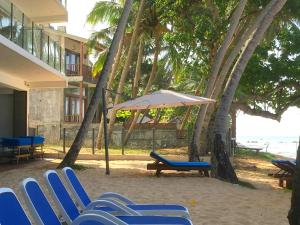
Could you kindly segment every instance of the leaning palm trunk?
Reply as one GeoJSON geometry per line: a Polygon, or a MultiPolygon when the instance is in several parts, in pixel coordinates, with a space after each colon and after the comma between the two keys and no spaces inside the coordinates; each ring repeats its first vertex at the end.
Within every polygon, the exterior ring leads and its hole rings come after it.
{"type": "Polygon", "coordinates": [[[132,97],[135,98],[137,96],[138,92],[138,84],[140,80],[141,76],[141,70],[143,58],[144,52],[144,41],[142,37],[140,39],[138,55],[136,68],[135,73],[133,84],[132,93],[132,97]]]}
{"type": "MultiPolygon", "coordinates": [[[[211,98],[215,99],[219,98],[223,89],[225,80],[230,69],[246,42],[253,33],[266,14],[270,9],[270,5],[267,5],[262,11],[259,15],[250,25],[246,23],[245,25],[249,26],[241,35],[239,34],[235,35],[240,37],[227,58],[223,64],[214,88],[211,98]]],[[[213,121],[212,115],[216,110],[218,104],[209,104],[206,112],[204,120],[202,124],[202,131],[200,137],[200,141],[201,145],[200,148],[200,152],[203,153],[207,151],[212,151],[208,146],[213,146],[209,143],[210,139],[208,133],[209,131],[208,126],[212,119],[213,121]]]]}
{"type": "MultiPolygon", "coordinates": [[[[120,59],[121,58],[124,41],[124,34],[123,36],[120,43],[117,54],[115,58],[115,61],[112,68],[107,85],[107,89],[110,90],[112,89],[113,82],[117,74],[117,69],[119,65],[120,59]]],[[[100,149],[101,149],[103,137],[103,133],[104,125],[103,114],[101,117],[98,133],[97,140],[97,148],[100,149]]],[[[109,91],[106,91],[106,102],[108,102],[108,100],[111,94],[109,91]]]]}
{"type": "Polygon", "coordinates": [[[213,165],[212,170],[212,176],[233,183],[237,183],[238,179],[233,168],[231,164],[228,156],[225,150],[226,144],[226,133],[228,129],[227,125],[227,121],[234,95],[239,83],[241,77],[246,67],[246,66],[254,52],[255,49],[263,38],[266,31],[271,24],[275,16],[282,8],[286,2],[286,0],[274,0],[269,3],[271,5],[270,10],[267,12],[262,21],[257,27],[251,39],[247,43],[241,54],[238,59],[234,66],[230,75],[230,79],[223,95],[221,99],[220,104],[217,111],[214,126],[214,145],[212,154],[211,161],[213,165]]]}
{"type": "MultiPolygon", "coordinates": [[[[192,108],[193,107],[189,106],[183,117],[181,124],[179,129],[180,131],[184,129],[185,125],[188,120],[189,117],[192,110],[192,108]]],[[[200,90],[202,86],[204,80],[203,76],[200,81],[194,94],[196,95],[196,96],[200,94],[200,90]]]]}
{"type": "Polygon", "coordinates": [[[72,166],[74,165],[79,153],[82,146],[90,125],[92,121],[96,111],[97,107],[102,96],[102,90],[106,85],[107,79],[110,73],[119,44],[125,29],[130,12],[132,6],[133,0],[126,0],[123,12],[119,21],[118,26],[113,38],[111,45],[109,49],[108,54],[96,85],[95,91],[92,97],[86,113],[84,119],[72,145],[70,149],[61,163],[59,164],[58,168],[62,168],[68,166],[72,166]]]}
{"type": "MultiPolygon", "coordinates": [[[[130,65],[132,61],[134,51],[136,43],[137,38],[138,36],[140,23],[144,9],[145,5],[145,0],[141,0],[139,8],[135,22],[133,33],[131,38],[130,45],[128,52],[128,53],[124,67],[120,78],[119,85],[117,90],[117,94],[114,101],[114,105],[120,103],[121,97],[120,93],[122,93],[126,78],[129,72],[130,65]]],[[[109,119],[110,119],[108,127],[109,137],[111,136],[115,121],[116,117],[116,111],[112,110],[111,114],[109,119]]]]}
{"type": "MultiPolygon", "coordinates": [[[[235,33],[246,4],[248,0],[241,0],[238,4],[230,20],[230,25],[229,29],[221,46],[217,52],[211,71],[208,83],[205,94],[205,97],[210,98],[212,94],[216,79],[223,60],[225,56],[227,50],[232,40],[234,33],[235,33]]],[[[198,113],[194,128],[194,130],[189,150],[189,160],[194,161],[199,160],[199,156],[204,154],[199,153],[200,147],[200,138],[202,130],[203,123],[207,108],[207,105],[202,105],[198,113]]]]}
{"type": "MultiPolygon", "coordinates": [[[[150,90],[154,80],[157,72],[158,62],[158,58],[160,51],[160,38],[156,38],[155,43],[155,50],[153,62],[151,73],[148,80],[146,87],[144,91],[144,95],[148,94],[148,93],[150,90]]],[[[128,130],[124,139],[124,143],[122,144],[127,144],[128,141],[136,124],[138,119],[141,112],[141,110],[138,110],[135,114],[133,119],[128,130]]]]}
{"type": "Polygon", "coordinates": [[[300,225],[300,192],[299,194],[300,188],[300,139],[299,141],[297,153],[296,164],[296,168],[295,172],[293,176],[292,190],[291,207],[289,211],[288,216],[289,224],[292,225],[300,225]]]}

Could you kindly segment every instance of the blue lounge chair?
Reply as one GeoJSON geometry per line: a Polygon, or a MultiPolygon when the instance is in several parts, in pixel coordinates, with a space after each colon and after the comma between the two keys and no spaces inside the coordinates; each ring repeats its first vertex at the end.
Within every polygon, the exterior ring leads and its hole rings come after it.
{"type": "MultiPolygon", "coordinates": [[[[125,197],[117,193],[108,192],[103,194],[98,198],[96,200],[102,199],[106,199],[113,202],[117,203],[121,203],[143,215],[150,215],[171,216],[179,216],[184,217],[189,219],[190,218],[188,210],[186,207],[180,205],[170,204],[137,204],[125,197]]],[[[81,209],[88,207],[88,205],[92,203],[88,195],[83,187],[80,182],[72,168],[66,166],[63,170],[63,175],[70,190],[76,201],[79,205],[81,209]]]]}
{"type": "Polygon", "coordinates": [[[147,170],[156,170],[156,176],[159,176],[162,170],[167,170],[186,171],[196,170],[200,172],[199,173],[203,174],[208,177],[209,175],[209,171],[211,168],[211,164],[207,162],[180,162],[168,160],[154,152],[150,152],[150,156],[155,159],[154,163],[147,164],[147,170]]]}
{"type": "MultiPolygon", "coordinates": [[[[25,213],[20,203],[12,189],[6,188],[0,188],[0,225],[31,225],[31,222],[25,213]]],[[[83,225],[88,223],[90,225],[118,225],[115,223],[110,221],[102,216],[90,214],[86,214],[77,218],[71,225],[83,225]]],[[[60,221],[57,218],[49,204],[46,199],[48,205],[44,205],[44,201],[40,202],[40,206],[37,210],[42,214],[43,221],[37,222],[38,225],[61,225],[60,221]]],[[[38,200],[44,200],[43,198],[38,200]]],[[[35,196],[35,201],[37,198],[35,196]]]]}
{"type": "Polygon", "coordinates": [[[294,160],[272,160],[272,164],[279,168],[279,169],[280,170],[275,173],[273,173],[267,175],[272,176],[279,179],[279,186],[282,187],[284,186],[284,182],[286,183],[286,187],[289,188],[293,187],[292,186],[292,181],[296,168],[296,161],[294,160]]]}
{"type": "MultiPolygon", "coordinates": [[[[121,204],[116,204],[113,202],[105,200],[98,200],[88,205],[88,207],[83,210],[82,213],[92,213],[94,214],[99,213],[105,216],[110,220],[114,222],[120,221],[120,220],[128,224],[159,224],[188,225],[192,224],[190,220],[180,217],[174,217],[152,216],[144,216],[140,215],[137,211],[131,209],[121,204]],[[115,216],[109,213],[108,213],[111,209],[116,212],[119,212],[121,216],[115,216]],[[104,211],[107,210],[108,212],[104,211]]],[[[53,170],[48,170],[44,175],[49,191],[53,198],[63,218],[68,225],[81,214],[79,210],[73,201],[59,177],[57,173],[53,170]]]]}

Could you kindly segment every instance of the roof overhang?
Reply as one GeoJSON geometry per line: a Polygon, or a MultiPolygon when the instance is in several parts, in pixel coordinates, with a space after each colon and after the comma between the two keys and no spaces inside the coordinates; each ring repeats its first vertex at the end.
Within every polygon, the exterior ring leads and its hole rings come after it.
{"type": "Polygon", "coordinates": [[[58,0],[25,0],[27,1],[21,0],[11,0],[24,14],[37,23],[50,23],[67,22],[68,20],[68,13],[64,5],[58,0]]]}
{"type": "Polygon", "coordinates": [[[53,87],[66,87],[67,83],[64,75],[59,72],[28,52],[4,37],[0,34],[0,71],[1,75],[0,79],[0,83],[5,84],[13,88],[20,89],[40,88],[53,87]]]}

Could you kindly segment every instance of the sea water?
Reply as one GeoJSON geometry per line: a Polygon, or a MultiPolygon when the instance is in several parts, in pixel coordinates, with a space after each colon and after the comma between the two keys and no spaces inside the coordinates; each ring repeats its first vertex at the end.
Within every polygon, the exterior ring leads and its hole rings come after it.
{"type": "Polygon", "coordinates": [[[247,146],[257,147],[261,147],[264,149],[260,152],[269,152],[274,154],[283,156],[295,159],[298,147],[299,141],[299,137],[295,136],[242,136],[237,136],[237,142],[247,146]]]}

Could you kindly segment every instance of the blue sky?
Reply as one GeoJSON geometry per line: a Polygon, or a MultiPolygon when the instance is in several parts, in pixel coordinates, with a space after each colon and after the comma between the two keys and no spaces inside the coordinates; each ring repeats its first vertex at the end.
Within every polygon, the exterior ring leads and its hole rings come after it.
{"type": "MultiPolygon", "coordinates": [[[[247,115],[242,112],[238,112],[237,123],[237,135],[240,136],[300,136],[300,109],[295,107],[291,107],[283,114],[282,119],[280,123],[274,120],[251,116],[247,115]]],[[[67,28],[67,32],[75,35],[87,38],[93,29],[98,29],[105,26],[104,25],[100,25],[94,28],[86,24],[86,19],[87,15],[91,10],[94,5],[97,1],[95,0],[69,0],[68,2],[69,22],[66,24],[67,28]]]]}

